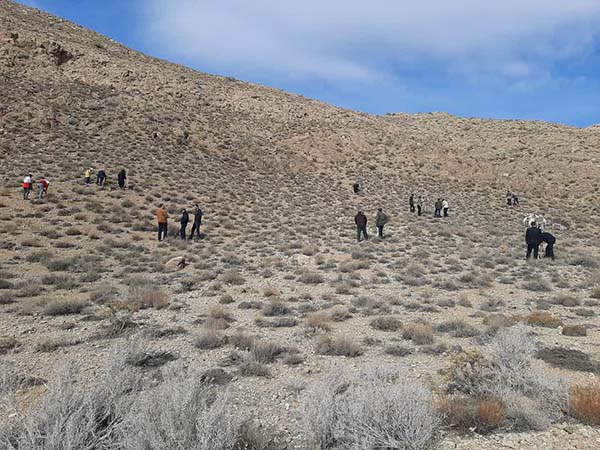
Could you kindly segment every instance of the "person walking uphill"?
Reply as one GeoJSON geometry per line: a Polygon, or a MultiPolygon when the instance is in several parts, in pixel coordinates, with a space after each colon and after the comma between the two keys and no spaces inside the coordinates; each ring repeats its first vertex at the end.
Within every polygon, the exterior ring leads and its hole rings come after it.
{"type": "Polygon", "coordinates": [[[548,232],[545,231],[541,233],[541,238],[542,242],[546,243],[546,249],[545,247],[544,257],[548,257],[552,259],[554,261],[555,257],[553,249],[556,240],[555,236],[548,232]]]}
{"type": "Polygon", "coordinates": [[[186,240],[186,230],[189,220],[189,215],[186,209],[185,208],[182,210],[182,214],[180,222],[181,226],[180,231],[180,236],[182,240],[186,240]]]}
{"type": "Polygon", "coordinates": [[[29,195],[32,189],[33,185],[33,181],[32,174],[28,174],[24,179],[23,182],[23,199],[25,200],[29,199],[29,195]]]}
{"type": "Polygon", "coordinates": [[[49,184],[47,180],[42,176],[38,183],[38,200],[42,200],[47,191],[49,184]]]}
{"type": "Polygon", "coordinates": [[[379,208],[375,219],[376,224],[378,231],[378,236],[383,239],[384,238],[383,231],[384,226],[388,223],[389,219],[387,215],[383,212],[382,208],[379,208]]]}
{"type": "Polygon", "coordinates": [[[124,189],[125,187],[125,182],[127,178],[126,173],[126,172],[123,168],[118,174],[118,184],[120,189],[124,189]]]}
{"type": "Polygon", "coordinates": [[[409,198],[409,204],[410,212],[413,213],[415,212],[415,205],[414,198],[414,194],[411,194],[409,198]]]}
{"type": "Polygon", "coordinates": [[[90,184],[92,172],[92,168],[88,168],[85,172],[85,184],[90,184]]]}
{"type": "Polygon", "coordinates": [[[527,248],[526,259],[529,259],[531,257],[531,253],[533,252],[534,258],[537,259],[539,255],[539,247],[542,242],[542,231],[537,227],[536,222],[532,222],[529,228],[527,229],[525,237],[527,248]]]}
{"type": "Polygon", "coordinates": [[[197,234],[196,235],[199,240],[201,236],[200,233],[200,228],[202,221],[203,213],[202,211],[196,203],[194,211],[194,222],[192,228],[191,234],[189,239],[191,240],[194,238],[194,234],[197,234]]]}
{"type": "Polygon", "coordinates": [[[156,213],[158,224],[158,240],[161,241],[167,237],[167,232],[168,214],[162,203],[156,213]]]}
{"type": "Polygon", "coordinates": [[[106,178],[106,173],[104,169],[102,169],[98,171],[96,178],[96,184],[100,186],[103,186],[105,182],[106,178]]]}
{"type": "Polygon", "coordinates": [[[417,215],[420,216],[422,215],[422,198],[423,197],[419,196],[417,202],[417,215]]]}
{"type": "Polygon", "coordinates": [[[355,222],[357,229],[357,241],[361,243],[361,233],[365,240],[368,240],[369,238],[367,231],[367,218],[364,214],[360,209],[355,217],[355,222]]]}

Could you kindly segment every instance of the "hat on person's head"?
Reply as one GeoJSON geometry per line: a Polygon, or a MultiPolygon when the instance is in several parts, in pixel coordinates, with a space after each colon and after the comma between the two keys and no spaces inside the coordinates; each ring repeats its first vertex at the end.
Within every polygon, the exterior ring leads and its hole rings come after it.
{"type": "Polygon", "coordinates": [[[378,211],[382,211],[382,210],[381,206],[379,209],[378,207],[378,211]]]}

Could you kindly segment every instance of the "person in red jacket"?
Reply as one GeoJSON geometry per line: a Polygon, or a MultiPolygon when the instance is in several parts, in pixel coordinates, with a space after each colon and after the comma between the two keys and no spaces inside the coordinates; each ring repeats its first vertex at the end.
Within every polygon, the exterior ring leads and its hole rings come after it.
{"type": "Polygon", "coordinates": [[[38,197],[40,200],[44,198],[43,197],[47,192],[49,184],[45,177],[43,177],[39,180],[38,185],[38,197]]]}
{"type": "Polygon", "coordinates": [[[27,200],[32,189],[33,185],[33,181],[32,174],[30,174],[24,178],[23,183],[23,199],[27,200]]]}

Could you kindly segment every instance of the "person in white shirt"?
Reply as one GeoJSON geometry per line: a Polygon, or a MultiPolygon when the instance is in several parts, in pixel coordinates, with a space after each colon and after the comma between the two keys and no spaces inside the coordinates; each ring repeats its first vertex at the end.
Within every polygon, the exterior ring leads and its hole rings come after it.
{"type": "Polygon", "coordinates": [[[33,181],[32,174],[30,174],[24,178],[23,183],[23,199],[27,200],[28,198],[29,200],[29,195],[33,187],[33,181]]]}
{"type": "Polygon", "coordinates": [[[443,217],[448,217],[449,204],[447,200],[445,199],[442,200],[443,217]]]}

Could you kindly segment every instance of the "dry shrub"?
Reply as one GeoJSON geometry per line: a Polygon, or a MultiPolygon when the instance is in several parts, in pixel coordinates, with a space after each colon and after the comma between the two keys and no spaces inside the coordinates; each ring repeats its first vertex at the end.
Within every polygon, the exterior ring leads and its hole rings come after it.
{"type": "Polygon", "coordinates": [[[306,326],[314,330],[319,330],[330,331],[331,327],[329,316],[322,312],[315,312],[307,315],[306,320],[306,326]]]}
{"type": "Polygon", "coordinates": [[[479,335],[480,331],[465,321],[463,320],[451,320],[444,322],[440,323],[436,328],[438,332],[448,333],[452,336],[461,338],[468,337],[473,337],[479,335]]]}
{"type": "Polygon", "coordinates": [[[223,318],[216,318],[210,317],[206,320],[205,325],[205,327],[209,330],[217,331],[218,330],[224,330],[230,327],[228,321],[223,318]]]}
{"type": "Polygon", "coordinates": [[[168,295],[162,290],[148,283],[130,287],[126,301],[128,303],[140,309],[145,309],[150,308],[161,309],[167,307],[169,303],[168,295]]]}
{"type": "Polygon", "coordinates": [[[228,309],[221,305],[210,305],[208,312],[209,318],[217,320],[221,319],[227,322],[232,322],[235,320],[231,316],[231,314],[228,309]]]}
{"type": "Polygon", "coordinates": [[[78,299],[59,299],[48,302],[43,308],[42,313],[46,315],[53,316],[60,315],[79,314],[84,308],[88,306],[88,302],[84,300],[78,299]]]}
{"type": "Polygon", "coordinates": [[[433,327],[429,324],[419,323],[411,324],[405,325],[403,329],[402,336],[405,339],[410,340],[417,345],[428,345],[432,344],[435,340],[433,327]]]}
{"type": "Polygon", "coordinates": [[[235,271],[227,271],[222,275],[221,280],[224,284],[231,285],[243,285],[246,281],[245,279],[239,272],[235,271]]]}
{"type": "Polygon", "coordinates": [[[344,336],[337,336],[332,338],[326,337],[321,338],[316,349],[317,353],[324,355],[337,356],[356,357],[362,355],[363,352],[359,344],[344,336]]]}
{"type": "Polygon", "coordinates": [[[400,320],[394,317],[386,316],[381,316],[371,320],[370,325],[373,328],[382,331],[390,332],[397,331],[403,326],[400,320]]]}
{"type": "Polygon", "coordinates": [[[302,247],[301,252],[303,255],[308,256],[312,256],[319,252],[319,248],[317,245],[313,244],[307,244],[302,247]]]}
{"type": "Polygon", "coordinates": [[[267,286],[263,291],[263,295],[266,297],[270,297],[277,296],[279,295],[279,291],[275,288],[272,286],[267,286]]]}
{"type": "Polygon", "coordinates": [[[319,449],[339,448],[344,449],[379,449],[424,450],[434,447],[441,419],[435,409],[430,391],[417,383],[394,374],[372,369],[357,379],[350,378],[346,373],[334,371],[308,389],[303,417],[310,448],[319,449]]]}
{"type": "Polygon", "coordinates": [[[0,355],[5,354],[12,350],[14,350],[20,344],[14,336],[0,336],[0,355]]]}
{"type": "Polygon", "coordinates": [[[270,317],[276,316],[280,316],[289,314],[292,310],[280,299],[274,299],[262,307],[262,311],[263,315],[270,317]]]}
{"type": "Polygon", "coordinates": [[[587,328],[583,325],[565,325],[562,329],[562,334],[566,336],[587,336],[587,328]]]}
{"type": "Polygon", "coordinates": [[[314,284],[312,285],[320,284],[324,282],[324,279],[322,275],[318,273],[306,271],[302,273],[298,279],[299,282],[306,284],[314,284]]]}
{"type": "Polygon", "coordinates": [[[476,421],[481,431],[485,432],[489,432],[502,426],[506,419],[506,409],[502,402],[493,398],[492,400],[481,400],[477,402],[475,413],[476,421]]]}
{"type": "Polygon", "coordinates": [[[569,294],[560,294],[553,298],[552,303],[557,304],[567,307],[574,307],[578,306],[582,303],[580,299],[579,299],[573,295],[569,294]]]}
{"type": "Polygon", "coordinates": [[[570,395],[569,406],[570,414],[577,419],[586,424],[597,426],[600,425],[600,383],[596,382],[591,384],[575,386],[571,389],[570,395]]]}
{"type": "Polygon", "coordinates": [[[351,315],[346,306],[340,305],[334,305],[329,311],[329,317],[332,321],[339,322],[343,321],[351,317],[351,315]]]}
{"type": "Polygon", "coordinates": [[[485,348],[487,352],[479,351],[463,352],[456,355],[447,374],[449,381],[447,388],[448,393],[461,395],[476,400],[497,399],[507,406],[508,429],[522,429],[528,426],[535,429],[547,428],[548,424],[563,421],[567,410],[568,387],[565,378],[547,370],[546,366],[535,358],[535,343],[529,335],[531,329],[520,324],[498,331],[493,341],[485,348]]]}
{"type": "Polygon", "coordinates": [[[553,317],[550,313],[543,311],[533,311],[532,313],[525,317],[525,322],[530,325],[551,328],[556,328],[562,325],[562,321],[560,319],[553,317]]]}
{"type": "Polygon", "coordinates": [[[194,344],[197,348],[202,349],[214,349],[219,348],[225,345],[227,341],[226,338],[214,330],[208,330],[194,340],[194,344]]]}

